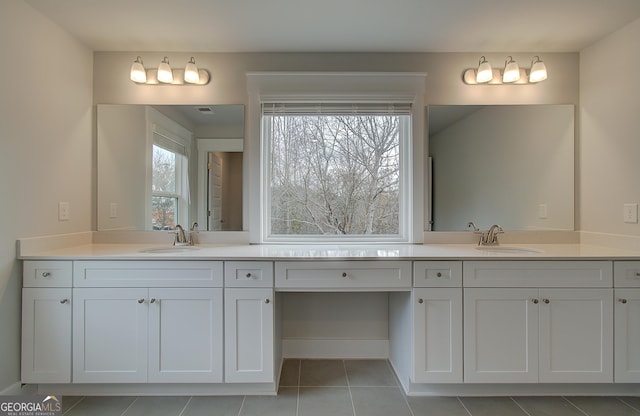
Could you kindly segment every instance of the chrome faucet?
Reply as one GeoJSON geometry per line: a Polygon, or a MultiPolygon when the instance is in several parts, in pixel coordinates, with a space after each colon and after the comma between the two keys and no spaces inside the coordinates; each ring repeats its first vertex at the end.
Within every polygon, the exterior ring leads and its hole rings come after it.
{"type": "Polygon", "coordinates": [[[499,225],[493,224],[486,233],[481,239],[481,245],[486,245],[490,246],[499,245],[497,235],[504,232],[503,228],[499,225]]]}
{"type": "Polygon", "coordinates": [[[175,227],[175,237],[173,245],[188,245],[189,243],[187,240],[184,229],[181,225],[177,224],[175,227]]]}
{"type": "Polygon", "coordinates": [[[188,240],[189,245],[194,245],[194,234],[197,234],[198,232],[198,224],[197,222],[193,222],[192,226],[189,233],[189,242],[188,240]]]}

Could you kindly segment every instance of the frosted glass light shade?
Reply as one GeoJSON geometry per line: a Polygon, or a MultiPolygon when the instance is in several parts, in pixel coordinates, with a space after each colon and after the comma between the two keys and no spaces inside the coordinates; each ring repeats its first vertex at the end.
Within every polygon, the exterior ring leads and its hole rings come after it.
{"type": "Polygon", "coordinates": [[[477,68],[476,81],[478,83],[485,83],[490,81],[493,77],[493,71],[491,65],[483,55],[480,59],[478,69],[477,68]]]}
{"type": "Polygon", "coordinates": [[[510,55],[505,62],[505,66],[503,76],[503,83],[511,83],[520,80],[520,70],[519,66],[516,61],[515,62],[510,55]]]}
{"type": "Polygon", "coordinates": [[[157,78],[159,82],[166,83],[173,83],[173,75],[171,67],[170,67],[168,58],[164,56],[164,58],[158,67],[157,74],[157,78]]]}
{"type": "Polygon", "coordinates": [[[191,57],[190,61],[186,64],[184,74],[184,81],[187,83],[200,83],[200,78],[198,69],[196,65],[193,57],[191,57]]]}
{"type": "Polygon", "coordinates": [[[529,76],[529,83],[536,83],[547,79],[547,71],[546,66],[543,61],[541,61],[539,57],[536,56],[532,64],[529,76]]]}
{"type": "Polygon", "coordinates": [[[146,71],[143,65],[143,61],[139,55],[133,63],[130,70],[130,78],[133,82],[140,83],[145,83],[147,80],[146,71]]]}

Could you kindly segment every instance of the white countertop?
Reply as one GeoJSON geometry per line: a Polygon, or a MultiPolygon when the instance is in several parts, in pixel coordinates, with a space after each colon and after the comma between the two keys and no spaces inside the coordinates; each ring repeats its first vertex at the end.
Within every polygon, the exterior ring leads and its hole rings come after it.
{"type": "Polygon", "coordinates": [[[176,252],[167,251],[150,253],[144,250],[163,248],[172,249],[171,245],[145,244],[83,244],[64,248],[24,253],[19,253],[18,258],[25,260],[315,260],[477,260],[500,259],[525,260],[640,260],[640,252],[594,245],[576,244],[506,244],[501,247],[533,249],[540,252],[499,252],[488,250],[478,250],[476,245],[468,244],[435,244],[413,245],[409,244],[351,245],[258,245],[236,244],[208,244],[198,245],[186,251],[176,252]]]}

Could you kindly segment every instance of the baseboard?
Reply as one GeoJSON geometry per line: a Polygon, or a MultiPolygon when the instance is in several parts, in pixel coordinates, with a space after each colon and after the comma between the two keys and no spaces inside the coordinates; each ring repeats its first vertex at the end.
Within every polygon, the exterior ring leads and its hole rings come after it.
{"type": "Polygon", "coordinates": [[[305,358],[328,359],[387,359],[389,356],[389,340],[345,340],[323,339],[282,339],[283,358],[305,358]]]}
{"type": "Polygon", "coordinates": [[[36,393],[37,389],[35,385],[23,385],[19,382],[17,382],[0,391],[0,396],[9,396],[28,395],[32,395],[36,393]]]}
{"type": "Polygon", "coordinates": [[[627,383],[574,383],[570,384],[554,383],[524,384],[515,383],[507,384],[482,384],[478,383],[460,384],[419,384],[411,383],[407,392],[407,396],[464,396],[468,397],[509,396],[638,396],[640,392],[640,385],[627,383]]]}

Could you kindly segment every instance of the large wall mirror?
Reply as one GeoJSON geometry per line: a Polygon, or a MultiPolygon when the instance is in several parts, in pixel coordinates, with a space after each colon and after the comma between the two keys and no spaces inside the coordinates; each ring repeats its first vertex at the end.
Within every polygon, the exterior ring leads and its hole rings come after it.
{"type": "Polygon", "coordinates": [[[112,230],[171,230],[178,224],[186,228],[197,222],[200,230],[221,231],[238,231],[243,229],[242,186],[244,131],[244,105],[122,105],[100,104],[97,109],[97,229],[101,231],[112,230]]]}
{"type": "Polygon", "coordinates": [[[473,221],[483,230],[494,224],[501,224],[505,230],[574,230],[574,105],[492,105],[480,106],[454,105],[428,107],[429,141],[429,205],[427,223],[431,231],[464,231],[469,221],[473,221]]]}

